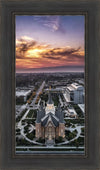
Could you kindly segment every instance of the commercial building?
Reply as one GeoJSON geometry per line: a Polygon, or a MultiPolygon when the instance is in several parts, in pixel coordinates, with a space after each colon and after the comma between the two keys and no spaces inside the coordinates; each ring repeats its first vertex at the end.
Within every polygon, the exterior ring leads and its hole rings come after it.
{"type": "Polygon", "coordinates": [[[72,83],[71,85],[68,85],[64,94],[64,99],[65,97],[66,102],[70,103],[79,104],[83,104],[84,102],[84,87],[83,86],[76,83],[72,83]]]}

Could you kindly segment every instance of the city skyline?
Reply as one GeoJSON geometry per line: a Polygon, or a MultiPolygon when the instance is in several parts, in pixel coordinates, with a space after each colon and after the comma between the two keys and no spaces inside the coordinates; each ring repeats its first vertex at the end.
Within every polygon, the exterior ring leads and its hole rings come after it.
{"type": "Polygon", "coordinates": [[[24,72],[28,73],[41,72],[59,72],[57,71],[64,72],[84,72],[84,60],[85,50],[84,46],[85,42],[85,19],[83,15],[76,15],[70,16],[72,15],[60,16],[56,15],[50,16],[26,16],[22,15],[22,16],[18,15],[20,16],[16,16],[16,72],[20,73],[24,72]]]}

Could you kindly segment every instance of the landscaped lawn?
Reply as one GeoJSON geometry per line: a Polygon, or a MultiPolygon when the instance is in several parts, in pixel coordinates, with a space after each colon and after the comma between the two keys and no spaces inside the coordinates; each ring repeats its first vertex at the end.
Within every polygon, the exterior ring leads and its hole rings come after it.
{"type": "Polygon", "coordinates": [[[16,118],[16,122],[19,122],[27,110],[27,108],[23,110],[20,115],[16,118]]]}
{"type": "Polygon", "coordinates": [[[84,137],[80,137],[76,139],[68,144],[68,145],[73,146],[79,147],[80,146],[84,146],[84,137]]]}
{"type": "Polygon", "coordinates": [[[86,129],[82,128],[81,129],[81,134],[83,137],[85,132],[83,131],[86,129]]]}
{"type": "Polygon", "coordinates": [[[78,105],[74,104],[72,105],[76,112],[80,118],[83,118],[84,116],[81,110],[78,105]]]}
{"type": "Polygon", "coordinates": [[[65,126],[69,126],[68,127],[72,125],[72,124],[76,124],[84,126],[84,119],[65,119],[65,126]]]}
{"type": "Polygon", "coordinates": [[[73,132],[71,132],[68,130],[65,131],[65,136],[67,140],[70,140],[76,137],[78,132],[77,132],[76,128],[73,132]]]}
{"type": "Polygon", "coordinates": [[[16,146],[34,146],[34,144],[30,142],[29,142],[25,139],[19,139],[17,136],[16,139],[16,146]]]}
{"type": "Polygon", "coordinates": [[[37,110],[30,109],[30,112],[29,110],[28,114],[26,118],[36,118],[37,114],[37,110]]]}
{"type": "Polygon", "coordinates": [[[33,140],[35,137],[35,130],[30,133],[27,133],[26,137],[30,139],[31,140],[33,140]]]}

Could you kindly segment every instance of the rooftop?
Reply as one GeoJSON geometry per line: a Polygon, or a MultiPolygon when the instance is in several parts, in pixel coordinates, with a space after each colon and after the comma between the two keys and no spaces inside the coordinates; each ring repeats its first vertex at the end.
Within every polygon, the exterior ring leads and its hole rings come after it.
{"type": "Polygon", "coordinates": [[[75,90],[71,85],[66,88],[70,91],[74,91],[75,90]]]}
{"type": "Polygon", "coordinates": [[[85,105],[83,104],[78,104],[79,108],[82,110],[83,114],[85,110],[85,105]]]}
{"type": "Polygon", "coordinates": [[[71,85],[67,86],[67,88],[69,91],[82,90],[83,88],[84,87],[80,85],[77,83],[72,83],[71,85]]]}
{"type": "Polygon", "coordinates": [[[41,119],[42,123],[41,121],[42,125],[43,126],[47,126],[48,122],[51,121],[54,125],[55,127],[59,126],[59,120],[55,115],[50,112],[51,113],[47,113],[49,114],[47,115],[43,118],[41,119]]]}
{"type": "Polygon", "coordinates": [[[31,94],[31,90],[18,90],[20,91],[16,91],[16,96],[18,97],[23,96],[27,96],[30,92],[31,94]]]}
{"type": "Polygon", "coordinates": [[[74,108],[68,108],[68,112],[73,115],[77,115],[76,110],[75,112],[74,108]]]}
{"type": "Polygon", "coordinates": [[[72,83],[71,85],[74,89],[78,90],[76,89],[82,89],[84,87],[82,86],[77,83],[72,83]]]}

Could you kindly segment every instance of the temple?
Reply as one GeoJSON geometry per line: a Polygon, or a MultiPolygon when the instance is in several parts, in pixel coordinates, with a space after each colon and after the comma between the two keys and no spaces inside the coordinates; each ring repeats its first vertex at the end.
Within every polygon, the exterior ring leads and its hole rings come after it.
{"type": "Polygon", "coordinates": [[[62,110],[60,106],[60,103],[56,109],[55,108],[54,103],[52,99],[51,93],[49,91],[47,106],[45,108],[41,105],[37,113],[36,126],[36,138],[40,138],[40,137],[44,139],[45,139],[45,140],[47,144],[50,143],[54,143],[56,138],[57,139],[60,135],[63,139],[65,136],[65,131],[64,116],[62,110]]]}

